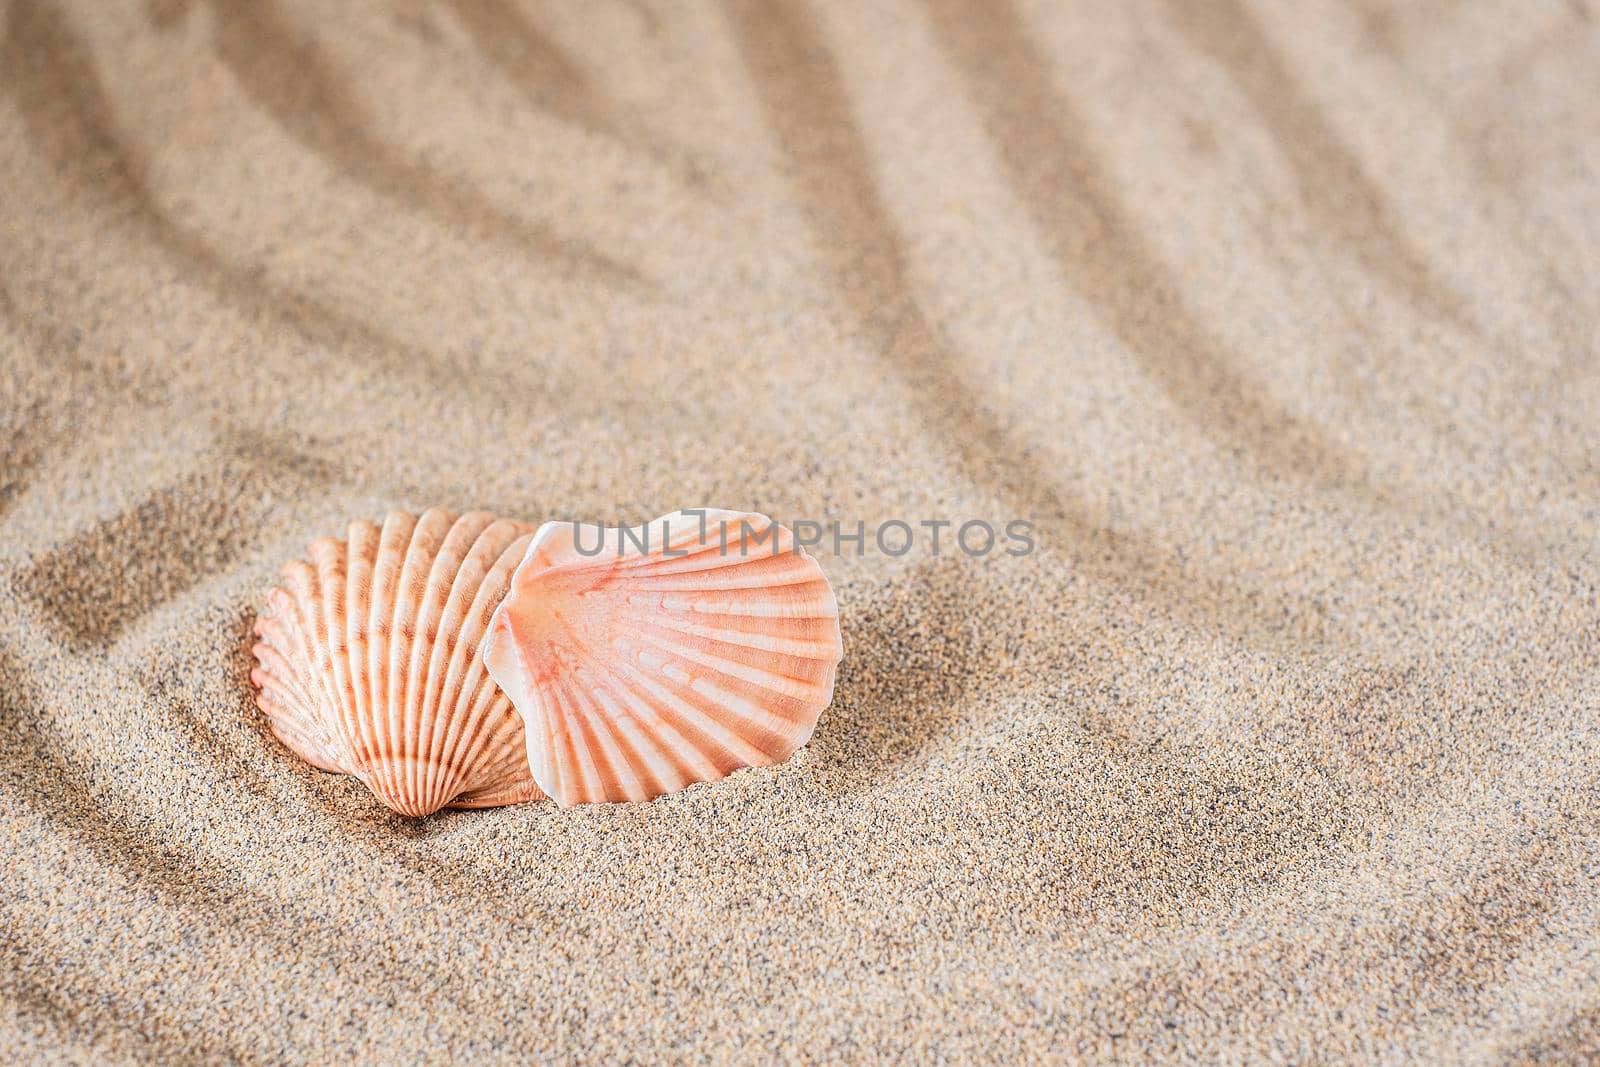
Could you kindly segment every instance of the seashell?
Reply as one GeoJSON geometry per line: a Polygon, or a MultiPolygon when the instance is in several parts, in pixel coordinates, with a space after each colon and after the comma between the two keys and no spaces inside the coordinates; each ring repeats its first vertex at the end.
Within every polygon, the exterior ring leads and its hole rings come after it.
{"type": "Polygon", "coordinates": [[[380,527],[365,521],[351,524],[346,542],[324,537],[309,546],[310,561],[293,561],[283,571],[285,585],[268,594],[272,615],[257,619],[253,681],[273,732],[286,746],[318,768],[357,776],[387,807],[407,816],[424,816],[446,806],[468,808],[518,803],[541,797],[528,771],[522,720],[486,672],[480,653],[481,638],[533,536],[531,526],[477,511],[459,517],[435,508],[420,517],[392,512],[380,527]]]}
{"type": "Polygon", "coordinates": [[[835,597],[817,562],[794,543],[793,533],[762,515],[703,509],[672,513],[640,527],[629,529],[546,522],[532,541],[486,636],[483,659],[526,723],[529,766],[537,785],[561,805],[647,799],[725,776],[738,768],[781,763],[810,738],[822,710],[829,704],[842,648],[835,597]]]}

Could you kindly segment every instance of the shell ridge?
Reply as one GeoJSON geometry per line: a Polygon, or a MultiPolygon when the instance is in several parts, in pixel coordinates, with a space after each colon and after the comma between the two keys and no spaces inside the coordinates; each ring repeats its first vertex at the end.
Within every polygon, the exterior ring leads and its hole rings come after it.
{"type": "Polygon", "coordinates": [[[631,557],[599,560],[580,551],[598,530],[605,545],[618,531],[597,526],[541,527],[518,568],[485,638],[485,666],[528,726],[529,761],[537,781],[563,805],[588,801],[638,800],[723,776],[741,766],[769,764],[788,757],[809,738],[831,695],[842,644],[838,634],[837,603],[818,563],[795,544],[792,532],[763,516],[706,510],[707,530],[699,528],[699,516],[679,511],[627,531],[631,557]],[[746,521],[762,547],[732,558],[722,551],[719,523],[726,521],[734,532],[746,521]],[[635,548],[644,537],[651,541],[648,554],[635,548]],[[590,783],[586,759],[599,782],[590,783]]]}
{"type": "Polygon", "coordinates": [[[798,611],[808,612],[798,617],[812,618],[837,619],[837,607],[833,606],[830,611],[826,603],[813,604],[799,599],[790,600],[778,599],[771,600],[745,599],[716,600],[708,598],[696,601],[660,593],[638,593],[631,596],[629,601],[644,604],[656,601],[666,610],[732,617],[751,618],[782,618],[798,611]]]}
{"type": "MultiPolygon", "coordinates": [[[[688,699],[686,694],[673,693],[657,678],[640,670],[632,661],[627,661],[621,669],[628,671],[637,685],[646,687],[657,699],[672,705],[684,727],[696,733],[723,750],[726,756],[750,765],[764,765],[773,761],[773,757],[750,740],[744,738],[688,699]]],[[[723,775],[722,761],[714,762],[723,775]]]]}
{"type": "Polygon", "coordinates": [[[804,584],[812,580],[812,575],[795,568],[766,566],[770,561],[764,560],[756,561],[752,560],[736,566],[709,569],[698,573],[710,576],[716,576],[715,580],[697,580],[690,575],[681,574],[649,575],[630,577],[614,582],[614,586],[659,593],[680,592],[700,592],[709,588],[724,591],[755,589],[768,589],[804,584]]]}
{"type": "Polygon", "coordinates": [[[380,527],[360,520],[347,526],[344,541],[323,537],[310,545],[309,560],[293,561],[283,569],[283,585],[267,594],[267,611],[256,620],[251,678],[258,691],[254,698],[275,737],[316,767],[357,776],[385,805],[405,815],[422,816],[460,797],[464,806],[487,806],[533,799],[541,795],[528,766],[524,723],[484,670],[477,641],[507,587],[506,577],[519,557],[499,558],[530,527],[474,512],[450,540],[458,520],[436,508],[417,520],[403,512],[390,512],[380,527]],[[458,743],[467,763],[439,760],[458,743]]]}
{"type": "MultiPolygon", "coordinates": [[[[311,669],[318,657],[302,596],[309,596],[312,580],[309,567],[303,567],[290,574],[286,568],[285,579],[300,595],[279,590],[268,600],[282,616],[265,622],[272,622],[278,625],[265,625],[258,621],[258,630],[269,642],[281,639],[285,646],[277,651],[286,660],[296,658],[307,667],[303,675],[294,669],[286,672],[289,676],[303,680],[308,691],[314,689],[321,695],[321,701],[310,700],[293,712],[314,725],[323,734],[338,735],[337,718],[331,721],[326,710],[333,706],[334,698],[325,673],[311,669]]],[[[340,761],[342,770],[352,774],[354,769],[347,758],[340,761]]]]}
{"type": "Polygon", "coordinates": [[[629,611],[628,616],[636,618],[640,625],[688,637],[698,637],[727,646],[734,654],[739,650],[765,652],[802,660],[819,660],[834,653],[835,649],[832,641],[783,636],[757,630],[726,629],[695,623],[680,616],[668,613],[647,614],[629,611]]]}
{"type": "MultiPolygon", "coordinates": [[[[459,773],[454,773],[455,794],[485,787],[483,783],[474,783],[469,774],[472,769],[492,771],[499,761],[485,754],[508,745],[526,758],[522,741],[512,737],[502,737],[499,731],[506,723],[504,717],[493,714],[498,706],[509,712],[509,701],[492,685],[478,687],[464,714],[451,716],[451,730],[455,737],[451,757],[440,759],[444,765],[459,768],[459,773]]],[[[513,724],[520,722],[512,716],[513,724]]]]}
{"type": "MultiPolygon", "coordinates": [[[[403,698],[395,689],[395,674],[403,632],[399,617],[405,597],[405,566],[420,519],[406,512],[392,512],[386,518],[381,532],[375,574],[375,591],[369,617],[373,619],[373,645],[369,649],[369,662],[374,663],[374,686],[381,684],[383,693],[382,713],[373,715],[372,729],[392,747],[397,736],[394,718],[397,713],[397,701],[403,698]]],[[[392,797],[395,783],[392,774],[385,776],[392,797]]]]}
{"type": "Polygon", "coordinates": [[[482,662],[477,655],[478,635],[473,629],[478,601],[493,594],[488,581],[508,542],[515,541],[515,524],[491,519],[478,534],[453,578],[440,622],[440,633],[451,632],[450,643],[434,641],[434,655],[429,662],[429,686],[437,727],[427,738],[426,780],[421,785],[428,795],[449,800],[483,783],[473,777],[483,745],[469,745],[463,759],[461,746],[477,733],[478,718],[488,710],[475,699],[477,685],[467,692],[466,665],[468,661],[482,662]],[[446,706],[449,693],[457,697],[446,706]],[[462,715],[462,704],[466,704],[467,715],[462,715]],[[448,660],[439,662],[448,650],[448,660]]]}
{"type": "MultiPolygon", "coordinates": [[[[545,763],[552,784],[546,789],[563,807],[579,802],[587,795],[583,762],[572,746],[573,730],[582,730],[576,696],[558,680],[553,680],[541,691],[546,697],[543,708],[544,736],[546,740],[545,763]],[[578,769],[578,779],[575,784],[565,765],[556,758],[563,748],[572,754],[578,769]]],[[[589,767],[598,783],[605,770],[594,758],[599,751],[597,739],[593,745],[586,744],[584,750],[589,756],[589,767]]]]}
{"type": "Polygon", "coordinates": [[[476,637],[468,632],[472,619],[471,610],[505,544],[508,527],[489,512],[472,512],[458,521],[458,527],[470,520],[473,533],[457,542],[463,548],[444,595],[427,670],[427,692],[433,729],[428,733],[422,754],[425,762],[422,790],[442,805],[450,803],[457,795],[481,784],[475,775],[493,766],[493,747],[485,743],[472,744],[464,753],[458,746],[453,759],[443,758],[455,738],[493,740],[491,712],[494,700],[478,700],[475,686],[466,717],[458,717],[454,712],[463,703],[459,664],[477,648],[476,637]]]}
{"type": "MultiPolygon", "coordinates": [[[[655,717],[654,722],[642,722],[662,731],[672,743],[660,745],[660,749],[673,768],[682,788],[695,781],[711,781],[725,776],[720,766],[681,728],[682,723],[669,717],[673,709],[660,707],[659,697],[641,688],[614,663],[602,660],[597,667],[609,676],[613,685],[621,691],[641,698],[641,702],[650,707],[655,717]]],[[[638,705],[635,701],[624,701],[622,707],[632,709],[638,705]]]]}
{"type": "MultiPolygon", "coordinates": [[[[343,724],[338,712],[338,699],[332,684],[331,671],[321,637],[320,589],[315,570],[301,560],[299,567],[286,568],[285,579],[290,585],[288,608],[291,620],[290,629],[299,645],[309,673],[315,678],[324,700],[322,716],[329,727],[342,734],[343,724]]],[[[355,773],[354,756],[351,752],[351,773],[355,773]]]]}
{"type": "Polygon", "coordinates": [[[311,708],[313,704],[304,691],[302,684],[303,680],[277,646],[264,638],[253,645],[252,653],[261,665],[253,670],[252,675],[260,673],[263,679],[255,684],[263,688],[269,685],[281,692],[300,708],[311,708]]]}
{"type": "Polygon", "coordinates": [[[724,547],[714,544],[702,547],[682,557],[675,556],[653,561],[649,564],[623,563],[616,568],[615,581],[619,584],[631,583],[668,577],[699,576],[711,571],[754,566],[776,560],[781,565],[768,565],[767,570],[777,571],[787,568],[792,555],[790,545],[781,545],[777,553],[771,554],[764,548],[758,552],[740,552],[737,541],[724,547]]]}
{"type": "MultiPolygon", "coordinates": [[[[619,535],[616,544],[635,551],[643,536],[650,545],[661,545],[663,549],[630,557],[624,556],[615,563],[614,569],[624,574],[670,568],[689,560],[700,560],[714,550],[724,558],[730,549],[752,535],[765,540],[765,532],[775,524],[764,515],[745,515],[707,509],[704,518],[704,540],[701,534],[701,516],[683,511],[664,516],[641,527],[629,528],[625,539],[619,535]],[[725,524],[728,518],[757,519],[751,526],[751,535],[744,535],[742,527],[736,524],[731,527],[725,524]],[[673,528],[680,532],[668,538],[673,528]],[[658,533],[654,528],[659,525],[664,528],[658,533]]],[[[792,545],[793,537],[786,528],[778,525],[779,552],[792,545]]],[[[711,562],[705,566],[716,567],[727,563],[711,562]]]]}
{"type": "MultiPolygon", "coordinates": [[[[410,573],[416,612],[411,623],[411,636],[406,645],[405,670],[405,697],[392,708],[391,728],[400,744],[414,738],[427,712],[427,672],[438,638],[438,616],[459,564],[459,551],[454,549],[464,530],[461,519],[443,509],[428,509],[419,526],[419,533],[427,533],[426,537],[411,536],[410,573]]],[[[395,788],[398,794],[416,797],[417,759],[413,758],[395,770],[395,788]]]]}
{"type": "Polygon", "coordinates": [[[806,677],[786,675],[735,659],[718,655],[652,632],[648,637],[641,634],[634,639],[642,643],[648,643],[681,659],[714,672],[730,680],[740,682],[763,689],[777,696],[803,701],[813,699],[816,687],[806,677]]]}
{"type": "Polygon", "coordinates": [[[431,669],[441,650],[441,642],[449,640],[444,617],[449,595],[466,555],[461,543],[472,535],[474,520],[471,514],[454,518],[428,564],[422,586],[423,594],[418,610],[408,657],[405,741],[411,757],[405,764],[401,785],[415,803],[426,805],[429,799],[424,792],[424,754],[431,744],[430,727],[438,725],[435,682],[431,669]]]}
{"type": "Polygon", "coordinates": [[[370,757],[356,746],[361,732],[354,718],[352,693],[347,675],[346,649],[341,649],[344,635],[343,618],[344,614],[343,547],[339,542],[324,538],[312,544],[311,554],[317,566],[318,589],[321,595],[313,602],[317,611],[320,640],[342,734],[351,745],[357,777],[371,772],[370,757]]]}
{"type": "MultiPolygon", "coordinates": [[[[393,585],[386,645],[385,680],[386,701],[381,721],[375,724],[383,733],[389,745],[397,747],[403,734],[406,699],[406,673],[416,610],[416,557],[427,536],[428,523],[435,521],[433,513],[429,511],[419,516],[406,532],[393,585]]],[[[386,792],[378,794],[392,806],[400,791],[398,780],[392,771],[387,776],[386,792]]]]}
{"type": "MultiPolygon", "coordinates": [[[[371,778],[381,773],[385,756],[381,737],[362,716],[356,694],[356,679],[351,668],[352,652],[348,641],[349,627],[349,613],[347,608],[340,613],[343,622],[342,626],[330,617],[330,627],[337,626],[337,631],[330,630],[330,640],[337,640],[335,681],[341,690],[344,730],[364,776],[371,778]]],[[[341,589],[347,583],[341,582],[341,589]]]]}
{"type": "Polygon", "coordinates": [[[600,791],[585,796],[587,802],[604,802],[610,793],[606,785],[608,781],[625,793],[626,799],[635,801],[649,798],[648,788],[643,784],[640,765],[635,754],[623,739],[616,723],[611,720],[599,703],[593,679],[580,676],[573,681],[583,683],[569,685],[579,716],[580,735],[568,738],[575,746],[581,738],[586,741],[592,738],[604,760],[596,759],[601,785],[600,791]]]}
{"type": "Polygon", "coordinates": [[[787,718],[759,705],[697,673],[687,670],[682,664],[666,660],[652,649],[629,643],[627,647],[634,649],[641,664],[660,670],[667,679],[680,685],[684,690],[710,702],[726,714],[755,729],[782,740],[788,738],[791,724],[787,718]]]}
{"type": "MultiPolygon", "coordinates": [[[[638,770],[621,744],[612,724],[599,710],[594,701],[592,684],[571,687],[583,720],[597,739],[606,764],[612,772],[611,779],[621,787],[629,801],[649,799],[643,792],[638,770]]],[[[602,780],[606,776],[602,769],[602,780]]],[[[569,746],[573,739],[568,737],[569,746]]],[[[580,674],[578,680],[583,680],[580,674]]]]}
{"type": "MultiPolygon", "coordinates": [[[[454,703],[447,709],[441,709],[450,725],[439,749],[432,753],[437,768],[462,767],[456,793],[475,792],[495,783],[477,780],[472,771],[479,766],[485,747],[474,743],[474,732],[468,728],[482,717],[494,717],[497,710],[510,714],[510,700],[488,680],[479,650],[487,621],[506,592],[506,580],[516,560],[512,553],[522,539],[522,525],[501,520],[480,534],[480,542],[489,537],[487,553],[492,551],[493,559],[474,588],[446,673],[443,691],[456,693],[454,703]],[[510,536],[509,545],[502,540],[510,536]]],[[[499,760],[484,768],[485,772],[498,772],[499,760]]],[[[520,739],[514,747],[523,748],[520,739]]]]}
{"type": "Polygon", "coordinates": [[[579,709],[575,692],[564,681],[556,679],[552,688],[562,708],[561,713],[570,727],[569,739],[576,769],[576,783],[563,770],[563,780],[569,796],[568,803],[580,803],[605,797],[605,764],[599,755],[601,742],[598,735],[579,709]]]}
{"type": "Polygon", "coordinates": [[[648,793],[658,795],[679,790],[688,784],[670,758],[645,727],[647,725],[635,706],[622,703],[607,685],[601,684],[593,687],[593,703],[612,730],[630,763],[635,769],[635,775],[648,793]]]}
{"type": "Polygon", "coordinates": [[[367,530],[371,530],[374,541],[378,531],[368,523],[355,522],[347,530],[345,573],[344,616],[345,667],[350,679],[353,723],[359,724],[364,743],[371,749],[376,747],[377,736],[368,713],[370,702],[367,696],[366,646],[369,639],[363,624],[368,608],[367,601],[370,596],[370,559],[367,552],[367,530]]]}
{"type": "Polygon", "coordinates": [[[421,794],[423,731],[431,719],[428,667],[440,636],[439,612],[461,558],[457,546],[461,537],[462,517],[444,509],[437,509],[441,517],[437,520],[438,535],[432,538],[415,574],[417,585],[416,609],[407,650],[403,738],[413,757],[403,764],[401,787],[419,803],[426,803],[421,794]]]}
{"type": "Polygon", "coordinates": [[[319,738],[318,748],[336,758],[330,751],[328,726],[316,712],[317,705],[303,694],[290,666],[280,652],[268,645],[258,643],[251,650],[262,666],[251,671],[251,680],[259,688],[257,704],[268,716],[269,724],[276,733],[280,727],[300,736],[319,738]]]}
{"type": "Polygon", "coordinates": [[[480,784],[461,790],[460,795],[475,794],[517,786],[521,787],[533,783],[528,770],[522,723],[508,703],[497,700],[489,703],[479,735],[484,739],[484,752],[478,764],[481,774],[480,784]]]}

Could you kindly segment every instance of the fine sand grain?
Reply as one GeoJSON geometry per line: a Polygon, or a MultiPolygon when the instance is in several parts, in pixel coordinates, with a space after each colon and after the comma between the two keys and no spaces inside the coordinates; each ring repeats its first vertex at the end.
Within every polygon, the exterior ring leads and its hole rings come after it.
{"type": "Polygon", "coordinates": [[[87,1061],[665,1061],[1374,1059],[1479,1062],[1600,1058],[1600,35],[1589,0],[1207,0],[776,2],[0,0],[0,1059],[87,1061]],[[247,631],[280,565],[353,518],[429,506],[626,523],[702,503],[825,522],[1031,519],[1038,549],[1025,557],[821,552],[841,605],[846,652],[834,703],[795,760],[645,805],[391,816],[353,779],[314,772],[273,741],[251,703],[247,631]]]}

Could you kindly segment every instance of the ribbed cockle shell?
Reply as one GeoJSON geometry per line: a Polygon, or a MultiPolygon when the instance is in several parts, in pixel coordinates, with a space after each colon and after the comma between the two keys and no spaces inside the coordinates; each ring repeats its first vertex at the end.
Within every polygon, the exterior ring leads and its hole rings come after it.
{"type": "Polygon", "coordinates": [[[309,557],[284,568],[284,586],[268,594],[272,615],[257,620],[254,652],[259,662],[251,676],[273,732],[292,750],[318,768],[357,776],[385,805],[407,816],[424,816],[444,807],[489,807],[540,798],[528,770],[522,721],[486,671],[479,651],[487,623],[507,592],[512,574],[531,540],[532,527],[476,511],[459,517],[435,508],[418,519],[401,511],[389,514],[381,528],[367,521],[351,524],[346,541],[324,538],[310,545],[309,557]]]}
{"type": "Polygon", "coordinates": [[[761,515],[703,509],[673,513],[638,528],[620,529],[560,522],[541,526],[491,623],[483,653],[488,669],[525,720],[529,764],[539,787],[561,804],[642,800],[722,777],[741,767],[780,763],[807,741],[830,698],[842,649],[835,597],[817,562],[796,545],[792,533],[761,515]]]}

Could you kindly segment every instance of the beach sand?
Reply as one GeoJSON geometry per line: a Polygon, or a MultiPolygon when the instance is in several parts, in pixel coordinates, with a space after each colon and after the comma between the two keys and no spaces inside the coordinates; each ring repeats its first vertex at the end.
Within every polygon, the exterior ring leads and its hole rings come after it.
{"type": "Polygon", "coordinates": [[[1577,1060],[1600,1057],[1600,34],[1586,0],[1006,2],[750,3],[224,0],[0,0],[0,1058],[48,1061],[544,1061],[1577,1060]],[[312,771],[272,739],[252,702],[248,630],[282,564],[355,518],[438,505],[520,518],[633,522],[703,503],[819,522],[1031,521],[1033,553],[823,550],[847,647],[833,704],[795,759],[644,805],[391,815],[354,779],[312,771]]]}

